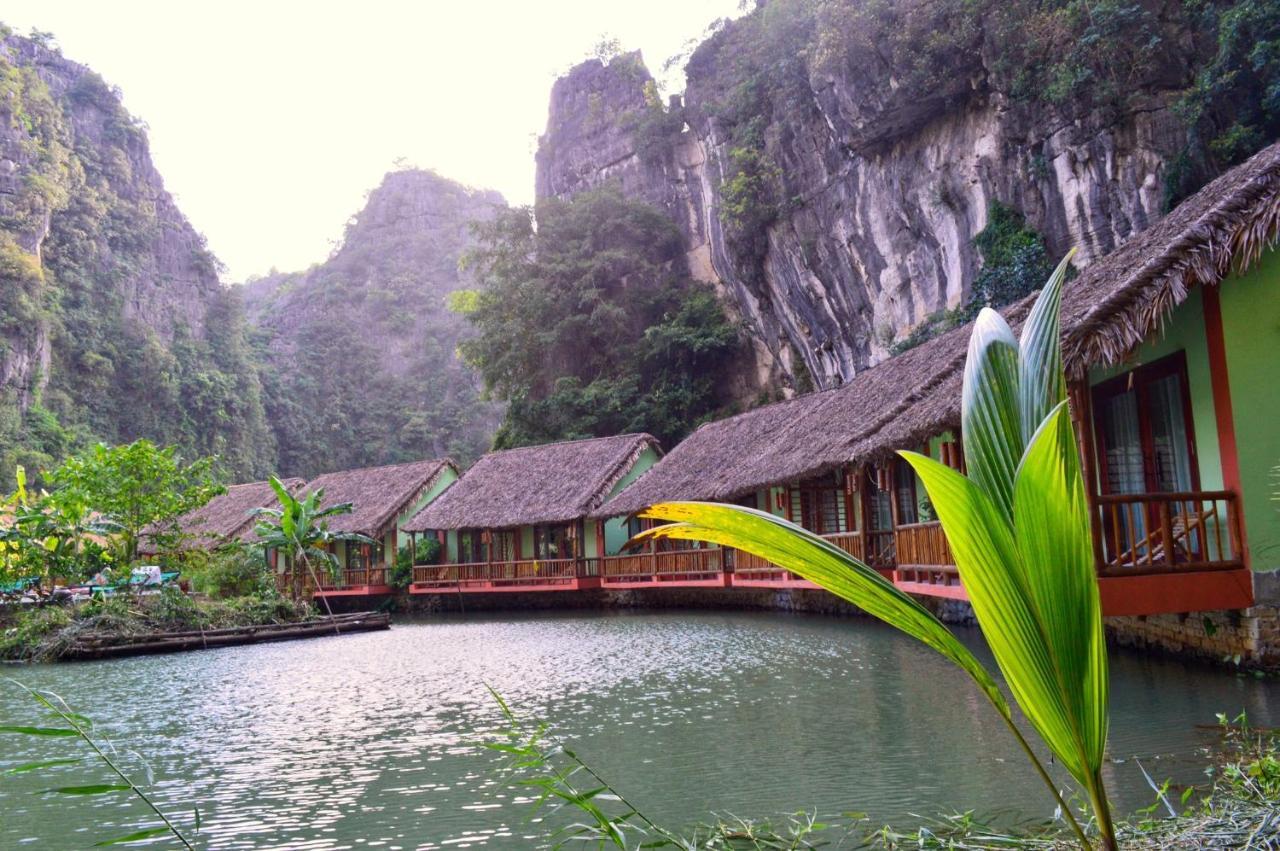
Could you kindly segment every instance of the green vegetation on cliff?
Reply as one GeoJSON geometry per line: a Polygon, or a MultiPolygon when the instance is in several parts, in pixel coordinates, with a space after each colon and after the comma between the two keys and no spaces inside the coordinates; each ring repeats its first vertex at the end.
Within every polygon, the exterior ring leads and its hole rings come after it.
{"type": "Polygon", "coordinates": [[[671,446],[698,424],[722,412],[728,396],[725,385],[740,343],[713,292],[691,280],[684,271],[680,232],[665,215],[644,203],[625,199],[613,188],[508,211],[479,229],[480,245],[470,257],[481,287],[478,292],[454,299],[455,307],[468,315],[480,333],[460,346],[465,360],[479,370],[489,394],[510,404],[494,443],[498,448],[639,431],[649,432],[671,446]]]}
{"type": "Polygon", "coordinates": [[[145,436],[195,454],[218,454],[229,472],[241,477],[265,471],[274,452],[266,426],[257,376],[246,342],[244,324],[235,294],[218,283],[215,259],[171,202],[150,162],[145,133],[99,76],[35,42],[8,35],[0,44],[0,146],[15,167],[0,209],[0,484],[10,484],[15,464],[46,469],[71,450],[99,439],[117,443],[145,436]],[[57,97],[48,80],[57,81],[57,97]]]}
{"type": "Polygon", "coordinates": [[[720,216],[727,247],[740,275],[748,281],[760,277],[769,227],[794,204],[801,179],[787,170],[809,141],[796,137],[798,127],[834,116],[848,121],[843,141],[852,149],[880,149],[970,99],[996,93],[1031,121],[1053,126],[1087,117],[1106,127],[1125,111],[1171,105],[1184,124],[1189,141],[1166,174],[1166,205],[1172,206],[1222,170],[1241,161],[1280,135],[1280,6],[1269,0],[1190,0],[1160,4],[1121,0],[772,0],[725,26],[692,51],[687,69],[691,89],[705,94],[693,120],[711,120],[726,153],[720,216]],[[856,91],[855,103],[831,102],[833,79],[856,91]]]}
{"type": "Polygon", "coordinates": [[[450,294],[467,286],[467,278],[459,272],[459,260],[472,243],[470,222],[489,218],[505,204],[498,194],[473,190],[429,172],[409,169],[390,173],[346,229],[341,247],[327,261],[299,274],[270,276],[247,284],[246,295],[256,332],[267,410],[278,445],[278,471],[283,475],[309,476],[331,470],[446,456],[465,464],[486,450],[497,416],[493,406],[481,400],[479,381],[455,356],[456,347],[470,330],[465,320],[446,308],[450,294]]]}

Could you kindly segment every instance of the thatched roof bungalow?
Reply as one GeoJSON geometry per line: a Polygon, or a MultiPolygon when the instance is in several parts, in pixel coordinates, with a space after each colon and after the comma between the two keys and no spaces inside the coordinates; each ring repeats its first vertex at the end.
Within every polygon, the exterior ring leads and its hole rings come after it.
{"type": "Polygon", "coordinates": [[[584,522],[600,505],[657,461],[661,451],[655,439],[648,434],[629,434],[620,436],[562,442],[494,452],[484,456],[441,497],[402,526],[410,533],[436,533],[445,541],[444,560],[447,564],[513,564],[526,561],[558,562],[602,554],[621,545],[628,535],[622,522],[584,522]]]}
{"type": "MultiPolygon", "coordinates": [[[[212,550],[231,543],[247,541],[252,537],[255,519],[252,513],[255,509],[278,507],[279,502],[268,480],[228,486],[223,494],[216,496],[199,508],[178,517],[173,524],[179,550],[212,550]]],[[[152,555],[158,552],[157,529],[143,533],[139,551],[144,555],[152,555]]],[[[295,492],[304,484],[301,478],[288,478],[282,482],[289,491],[295,492]]]]}

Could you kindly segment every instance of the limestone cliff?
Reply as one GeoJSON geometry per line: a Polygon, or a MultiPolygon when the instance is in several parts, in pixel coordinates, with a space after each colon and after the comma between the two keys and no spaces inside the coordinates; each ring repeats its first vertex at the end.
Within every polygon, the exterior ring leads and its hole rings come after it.
{"type": "Polygon", "coordinates": [[[271,454],[255,370],[249,360],[237,298],[219,283],[216,260],[174,203],[151,161],[144,127],[124,110],[117,94],[93,71],[67,59],[43,40],[19,37],[0,28],[0,460],[6,477],[16,462],[39,468],[87,439],[126,440],[144,436],[202,453],[219,453],[232,474],[264,473],[271,454]]]}
{"type": "MultiPolygon", "coordinates": [[[[726,25],[695,50],[686,68],[687,91],[667,106],[656,101],[652,78],[637,53],[583,63],[556,82],[538,155],[537,194],[564,196],[610,180],[667,211],[685,230],[690,268],[698,278],[714,283],[748,324],[761,352],[760,380],[794,383],[805,367],[819,386],[832,386],[888,355],[889,347],[929,314],[967,301],[982,260],[974,244],[993,201],[1015,208],[1043,238],[1052,257],[1078,246],[1078,266],[1087,264],[1163,213],[1171,177],[1188,147],[1188,125],[1173,109],[1210,46],[1173,0],[1138,3],[1104,33],[1106,54],[1083,54],[1057,34],[1058,63],[1011,53],[1029,23],[1000,18],[1000,4],[953,4],[903,0],[882,4],[779,0],[726,25]],[[978,18],[955,17],[972,8],[986,9],[978,18]],[[1094,74],[1090,85],[1067,76],[1094,74]]],[[[1101,27],[1092,20],[1071,26],[1101,27]]]]}
{"type": "Polygon", "coordinates": [[[472,244],[471,223],[489,218],[506,203],[497,192],[470,189],[426,170],[405,170],[389,173],[346,229],[341,245],[327,261],[296,274],[276,274],[249,282],[244,289],[250,320],[259,331],[268,416],[279,443],[279,468],[284,474],[307,476],[323,471],[449,455],[463,464],[486,451],[500,411],[479,399],[478,378],[455,358],[457,344],[470,329],[466,319],[448,308],[449,294],[468,286],[469,278],[459,268],[461,257],[472,244]]]}

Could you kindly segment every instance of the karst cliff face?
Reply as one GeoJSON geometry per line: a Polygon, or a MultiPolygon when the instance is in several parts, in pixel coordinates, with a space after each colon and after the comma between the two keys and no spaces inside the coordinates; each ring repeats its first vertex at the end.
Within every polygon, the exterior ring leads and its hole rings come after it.
{"type": "Polygon", "coordinates": [[[686,232],[689,265],[695,276],[716,285],[747,326],[759,350],[759,382],[794,384],[805,367],[818,386],[831,387],[887,355],[889,346],[929,314],[965,302],[982,262],[973,239],[986,225],[991,201],[1014,207],[1043,238],[1053,258],[1077,246],[1077,266],[1086,265],[1165,212],[1165,176],[1187,144],[1187,129],[1172,107],[1190,72],[1176,53],[1197,48],[1190,35],[1165,33],[1166,54],[1150,55],[1120,105],[1030,102],[1011,96],[1010,71],[993,58],[980,32],[925,94],[902,83],[903,72],[871,45],[846,41],[823,53],[812,31],[800,35],[808,46],[780,63],[752,65],[741,57],[755,48],[764,7],[727,25],[693,52],[683,102],[656,104],[651,76],[637,53],[579,65],[553,87],[548,127],[538,154],[538,196],[564,196],[610,181],[668,211],[686,232]]]}
{"type": "Polygon", "coordinates": [[[199,452],[220,454],[230,471],[244,475],[264,471],[272,448],[265,428],[256,372],[249,362],[236,294],[219,283],[216,260],[174,203],[152,163],[144,127],[123,109],[119,96],[93,71],[67,59],[49,43],[0,31],[0,452],[7,474],[14,462],[43,467],[74,445],[93,439],[120,441],[144,436],[199,452]]]}
{"type": "Polygon", "coordinates": [[[427,171],[411,169],[389,173],[348,226],[341,245],[328,260],[300,273],[271,275],[244,286],[249,318],[262,340],[267,412],[279,444],[279,469],[289,475],[307,476],[335,469],[446,456],[465,462],[486,451],[500,411],[480,398],[478,377],[455,357],[458,342],[471,331],[466,318],[449,309],[449,294],[474,285],[459,263],[473,243],[471,224],[491,218],[506,203],[497,192],[471,189],[427,171]]]}

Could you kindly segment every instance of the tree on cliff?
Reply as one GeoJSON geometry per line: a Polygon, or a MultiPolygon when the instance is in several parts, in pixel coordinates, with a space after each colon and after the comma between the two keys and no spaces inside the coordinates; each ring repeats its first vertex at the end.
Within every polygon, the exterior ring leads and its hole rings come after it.
{"type": "Polygon", "coordinates": [[[646,430],[670,446],[701,422],[723,412],[726,378],[740,350],[737,331],[727,320],[713,293],[690,279],[684,271],[680,232],[660,211],[607,187],[566,200],[549,199],[532,208],[513,209],[477,228],[479,247],[468,255],[481,289],[452,300],[453,307],[468,316],[480,333],[459,346],[464,359],[479,371],[489,395],[510,403],[494,444],[498,448],[646,430]]]}

